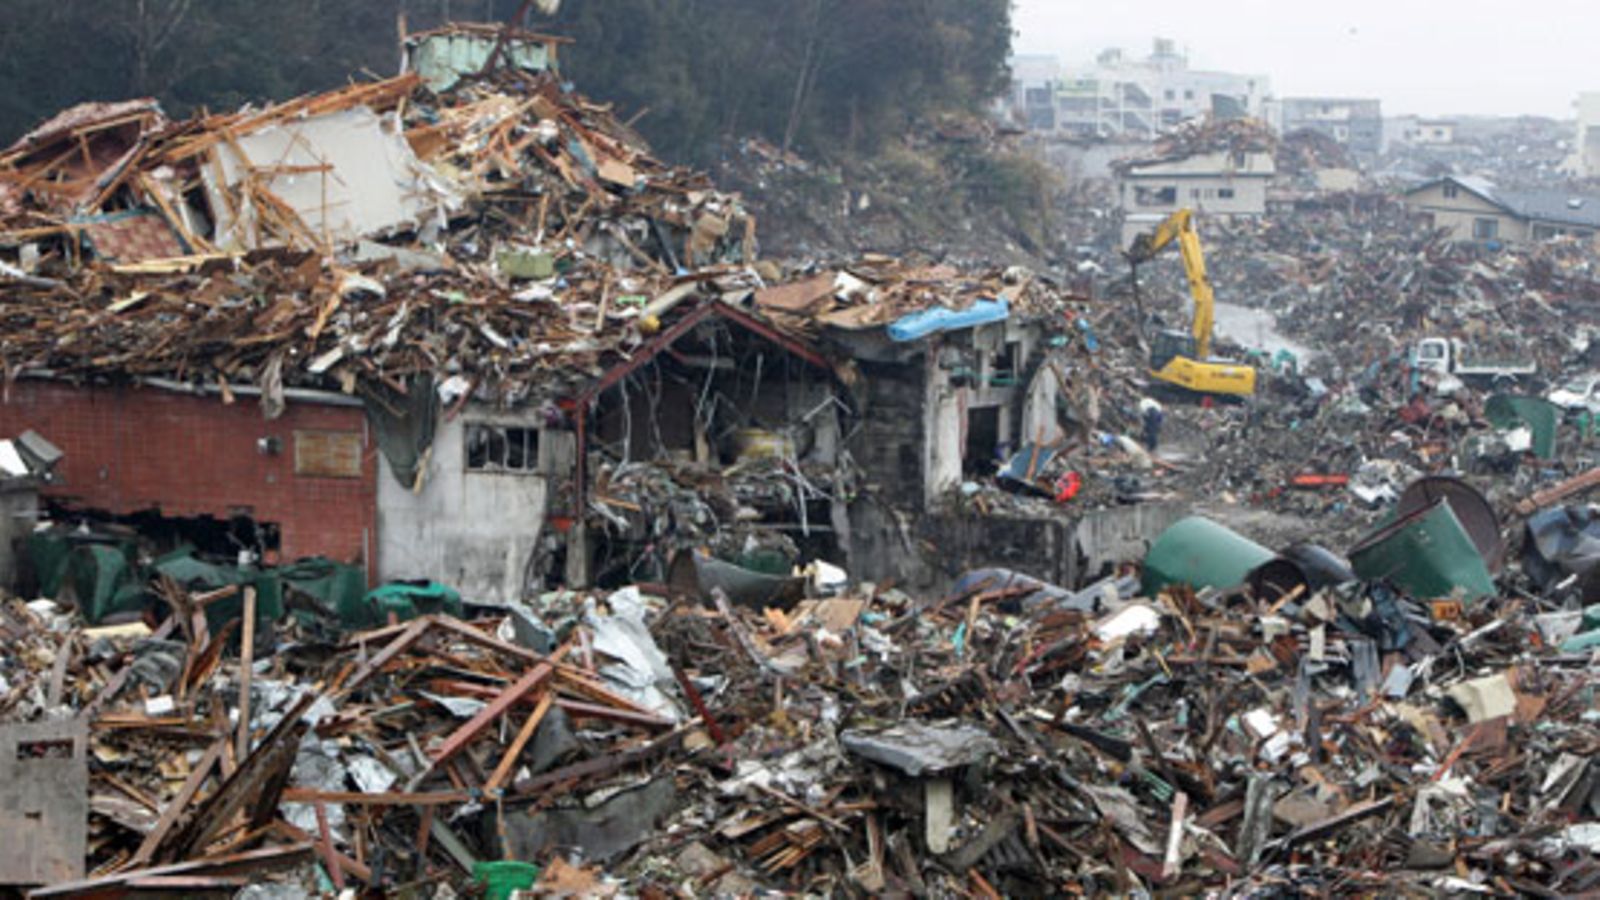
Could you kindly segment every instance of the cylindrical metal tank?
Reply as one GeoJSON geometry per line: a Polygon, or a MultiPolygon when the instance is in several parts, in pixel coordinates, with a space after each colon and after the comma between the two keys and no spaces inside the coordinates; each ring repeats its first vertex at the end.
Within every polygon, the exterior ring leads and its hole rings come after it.
{"type": "Polygon", "coordinates": [[[1207,587],[1226,588],[1243,584],[1252,571],[1275,558],[1272,551],[1212,520],[1192,515],[1172,525],[1154,543],[1145,559],[1142,583],[1143,592],[1150,597],[1172,584],[1187,584],[1198,589],[1207,587]]]}

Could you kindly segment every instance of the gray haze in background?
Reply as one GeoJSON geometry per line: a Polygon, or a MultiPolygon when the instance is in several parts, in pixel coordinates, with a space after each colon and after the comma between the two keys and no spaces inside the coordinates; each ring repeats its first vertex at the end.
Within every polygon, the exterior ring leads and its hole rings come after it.
{"type": "Polygon", "coordinates": [[[1315,3],[1288,0],[1176,0],[1015,0],[1016,52],[1056,54],[1068,67],[1091,62],[1099,49],[1118,45],[1139,58],[1149,53],[1153,37],[1169,37],[1189,53],[1190,67],[1269,75],[1275,96],[1353,96],[1381,98],[1385,115],[1533,114],[1566,119],[1574,114],[1571,102],[1580,90],[1600,90],[1600,5],[1576,0],[1526,0],[1510,2],[1407,0],[1339,0],[1315,3]]]}

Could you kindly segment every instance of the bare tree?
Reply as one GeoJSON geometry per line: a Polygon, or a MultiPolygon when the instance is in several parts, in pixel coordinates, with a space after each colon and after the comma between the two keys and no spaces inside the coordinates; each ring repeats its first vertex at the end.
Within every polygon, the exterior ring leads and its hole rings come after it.
{"type": "Polygon", "coordinates": [[[805,45],[785,127],[782,146],[785,152],[791,150],[819,71],[825,50],[825,25],[832,4],[825,0],[810,0],[809,13],[805,27],[805,45]]]}
{"type": "Polygon", "coordinates": [[[135,93],[145,95],[160,93],[171,84],[171,79],[164,79],[165,83],[157,84],[153,75],[157,61],[163,56],[188,20],[193,7],[193,0],[131,0],[126,13],[119,23],[130,41],[133,68],[131,80],[135,93]]]}

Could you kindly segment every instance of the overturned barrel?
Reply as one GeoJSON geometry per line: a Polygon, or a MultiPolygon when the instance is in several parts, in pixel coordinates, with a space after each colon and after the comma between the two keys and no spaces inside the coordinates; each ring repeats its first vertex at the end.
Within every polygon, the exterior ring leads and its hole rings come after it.
{"type": "Polygon", "coordinates": [[[1364,537],[1349,553],[1353,569],[1363,580],[1388,580],[1414,597],[1425,600],[1451,596],[1458,591],[1469,601],[1493,595],[1496,591],[1492,576],[1479,549],[1457,516],[1449,499],[1441,496],[1429,505],[1403,515],[1364,537]]]}
{"type": "Polygon", "coordinates": [[[1275,558],[1276,553],[1212,520],[1197,515],[1173,523],[1153,544],[1144,561],[1142,589],[1148,597],[1171,585],[1186,584],[1196,588],[1227,588],[1245,583],[1252,572],[1275,558]]]}
{"type": "Polygon", "coordinates": [[[1282,554],[1251,572],[1249,582],[1255,597],[1269,603],[1296,592],[1304,598],[1323,588],[1345,583],[1357,579],[1348,561],[1326,548],[1316,544],[1300,543],[1286,548],[1282,554]]]}
{"type": "Polygon", "coordinates": [[[1473,543],[1489,572],[1494,575],[1503,568],[1506,552],[1500,521],[1492,506],[1482,493],[1460,479],[1448,476],[1425,476],[1411,483],[1400,496],[1395,513],[1397,518],[1403,518],[1430,507],[1438,500],[1442,499],[1448,502],[1454,515],[1473,543]]]}

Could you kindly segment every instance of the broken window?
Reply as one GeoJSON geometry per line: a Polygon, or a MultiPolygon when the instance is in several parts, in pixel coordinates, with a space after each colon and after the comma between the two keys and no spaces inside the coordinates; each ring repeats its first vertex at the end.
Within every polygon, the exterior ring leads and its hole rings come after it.
{"type": "Polygon", "coordinates": [[[1492,240],[1498,236],[1498,220],[1491,218],[1476,218],[1473,224],[1473,235],[1476,240],[1492,240]]]}
{"type": "Polygon", "coordinates": [[[1002,350],[994,359],[989,379],[991,385],[1007,387],[1016,385],[1019,379],[1019,367],[1021,359],[1021,346],[1020,341],[1007,341],[1002,350]]]}
{"type": "Polygon", "coordinates": [[[1177,203],[1177,187],[1168,185],[1163,187],[1143,186],[1137,186],[1135,190],[1136,201],[1139,206],[1169,206],[1177,203]]]}
{"type": "Polygon", "coordinates": [[[980,407],[969,410],[967,428],[964,473],[970,476],[993,474],[999,467],[1001,448],[1000,407],[980,407]]]}
{"type": "Polygon", "coordinates": [[[1233,199],[1235,196],[1235,190],[1232,188],[1219,188],[1217,191],[1217,197],[1221,199],[1233,199]]]}
{"type": "Polygon", "coordinates": [[[1450,183],[1446,183],[1443,187],[1443,194],[1446,199],[1454,199],[1458,197],[1459,191],[1457,185],[1450,183]]]}
{"type": "Polygon", "coordinates": [[[513,427],[484,423],[469,423],[466,427],[466,466],[468,471],[538,473],[538,429],[513,427]]]}

